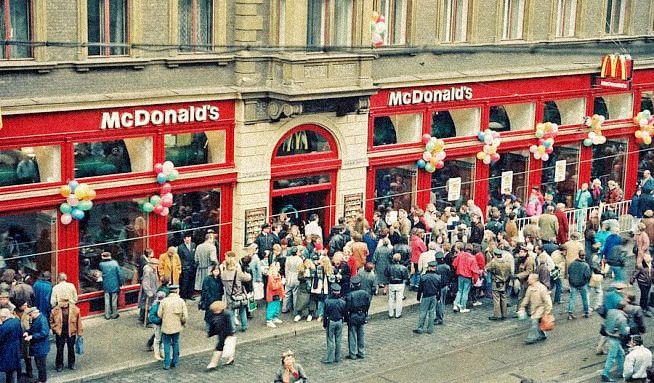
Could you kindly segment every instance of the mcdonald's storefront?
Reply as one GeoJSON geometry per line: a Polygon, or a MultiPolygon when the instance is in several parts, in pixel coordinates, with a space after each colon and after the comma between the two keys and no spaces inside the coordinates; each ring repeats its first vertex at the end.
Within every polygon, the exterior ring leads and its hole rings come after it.
{"type": "Polygon", "coordinates": [[[178,101],[165,104],[127,106],[122,105],[92,109],[45,111],[17,114],[5,110],[0,137],[0,269],[23,269],[34,276],[44,271],[65,272],[78,289],[80,307],[85,315],[104,310],[98,266],[101,251],[110,251],[120,264],[124,281],[119,306],[125,307],[136,303],[139,289],[138,268],[139,258],[145,248],[152,248],[156,255],[164,253],[168,246],[181,244],[183,232],[190,232],[198,244],[210,228],[218,233],[218,249],[230,249],[232,244],[231,209],[236,175],[234,163],[234,124],[235,104],[233,100],[208,100],[203,102],[178,101]],[[64,225],[60,205],[67,200],[59,194],[60,187],[73,179],[88,184],[96,193],[92,208],[84,213],[83,218],[64,225]],[[180,176],[171,182],[173,201],[166,216],[145,212],[140,204],[160,191],[153,165],[171,160],[180,176]]]}

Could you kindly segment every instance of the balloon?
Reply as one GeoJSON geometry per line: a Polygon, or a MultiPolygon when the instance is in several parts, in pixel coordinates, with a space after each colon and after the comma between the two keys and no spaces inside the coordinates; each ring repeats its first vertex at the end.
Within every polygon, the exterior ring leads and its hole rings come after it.
{"type": "Polygon", "coordinates": [[[158,213],[162,216],[166,216],[169,214],[169,210],[168,207],[164,207],[160,213],[158,213]]]}
{"type": "Polygon", "coordinates": [[[69,185],[62,185],[60,188],[60,193],[62,197],[67,198],[71,193],[71,189],[69,185]]]}
{"type": "Polygon", "coordinates": [[[431,163],[426,163],[425,167],[425,171],[429,172],[430,173],[434,172],[435,168],[431,163]]]}
{"type": "Polygon", "coordinates": [[[588,139],[589,137],[592,141],[596,136],[595,132],[592,132],[592,131],[588,133],[588,139]]]}
{"type": "Polygon", "coordinates": [[[79,201],[75,196],[76,195],[72,194],[67,198],[67,202],[70,206],[74,207],[78,205],[79,201]]]}
{"type": "Polygon", "coordinates": [[[438,150],[442,150],[444,148],[445,144],[445,142],[443,140],[439,139],[437,141],[436,139],[435,148],[438,150]]]}
{"type": "Polygon", "coordinates": [[[92,200],[96,198],[96,191],[93,189],[89,189],[87,193],[87,198],[88,200],[92,200]]]}
{"type": "Polygon", "coordinates": [[[483,150],[484,153],[487,154],[488,154],[490,150],[490,146],[488,145],[484,145],[483,150]]]}
{"type": "Polygon", "coordinates": [[[479,141],[484,142],[485,140],[485,134],[481,131],[479,132],[477,138],[478,136],[479,141]]]}
{"type": "Polygon", "coordinates": [[[546,150],[544,146],[539,146],[537,150],[538,153],[542,155],[544,153],[545,153],[546,150]]]}
{"type": "Polygon", "coordinates": [[[171,172],[174,168],[174,165],[172,161],[165,161],[162,166],[163,172],[167,174],[171,172]]]}
{"type": "Polygon", "coordinates": [[[68,185],[72,194],[73,192],[74,194],[75,190],[79,184],[76,180],[71,180],[68,185]]]}
{"type": "Polygon", "coordinates": [[[376,26],[375,31],[381,35],[385,33],[387,27],[385,22],[380,21],[376,23],[376,26]]]}
{"type": "Polygon", "coordinates": [[[166,174],[162,173],[158,173],[156,179],[157,183],[162,184],[163,184],[167,181],[167,177],[166,174]]]}
{"type": "Polygon", "coordinates": [[[164,183],[161,187],[161,195],[164,195],[170,193],[172,189],[172,187],[170,183],[164,183]]]}
{"type": "Polygon", "coordinates": [[[372,33],[372,37],[371,39],[374,46],[379,46],[383,45],[383,39],[380,34],[379,34],[375,32],[372,33]]]}
{"type": "Polygon", "coordinates": [[[430,142],[431,138],[432,137],[428,134],[424,134],[422,137],[422,141],[425,145],[430,142]]]}
{"type": "Polygon", "coordinates": [[[436,158],[437,157],[432,157],[429,162],[435,167],[436,167],[436,165],[441,161],[436,158]]]}
{"type": "Polygon", "coordinates": [[[550,148],[546,148],[546,153],[549,154],[553,153],[554,148],[552,147],[548,147],[550,148]]]}
{"type": "Polygon", "coordinates": [[[71,214],[69,213],[73,210],[72,209],[71,205],[65,202],[60,205],[60,212],[63,214],[71,214]]]}
{"type": "Polygon", "coordinates": [[[420,158],[417,162],[417,167],[421,169],[424,169],[426,164],[425,160],[421,159],[420,158]]]}
{"type": "Polygon", "coordinates": [[[86,198],[87,194],[87,190],[88,186],[85,184],[80,184],[76,189],[74,194],[77,199],[82,200],[86,198]]]}
{"type": "Polygon", "coordinates": [[[646,118],[639,120],[639,124],[640,126],[644,126],[648,125],[648,119],[644,119],[646,118]]]}
{"type": "Polygon", "coordinates": [[[424,161],[429,162],[432,157],[432,156],[431,152],[427,151],[424,152],[422,157],[424,161]]]}
{"type": "Polygon", "coordinates": [[[439,152],[435,156],[437,160],[442,161],[444,160],[446,155],[445,156],[445,152],[441,152],[443,151],[439,152]]]}
{"type": "Polygon", "coordinates": [[[442,169],[444,167],[444,163],[443,161],[439,161],[436,165],[436,169],[442,169]]]}
{"type": "Polygon", "coordinates": [[[497,153],[496,153],[491,156],[491,160],[494,162],[496,162],[500,160],[500,155],[497,153]]]}
{"type": "Polygon", "coordinates": [[[542,161],[548,161],[549,158],[549,154],[545,153],[541,156],[542,161]]]}
{"type": "Polygon", "coordinates": [[[641,138],[643,135],[643,131],[639,130],[636,130],[635,133],[635,137],[637,138],[641,138]]]}
{"type": "Polygon", "coordinates": [[[488,145],[492,144],[493,143],[493,139],[492,134],[486,134],[484,138],[484,143],[488,145]]]}
{"type": "Polygon", "coordinates": [[[72,218],[71,214],[67,213],[61,215],[60,220],[62,224],[67,225],[71,223],[72,222],[72,218]]]}
{"type": "Polygon", "coordinates": [[[496,139],[500,138],[500,133],[496,131],[491,131],[492,133],[493,138],[496,139]]]}
{"type": "Polygon", "coordinates": [[[153,211],[154,209],[154,207],[150,202],[146,202],[142,205],[142,209],[145,213],[149,213],[153,211]]]}
{"type": "Polygon", "coordinates": [[[168,174],[167,179],[169,181],[175,181],[179,176],[179,172],[175,169],[174,169],[168,174]]]}
{"type": "Polygon", "coordinates": [[[86,211],[90,210],[93,206],[93,202],[89,200],[83,200],[79,202],[78,207],[80,209],[84,211],[86,211]]]}
{"type": "Polygon", "coordinates": [[[161,214],[162,210],[163,212],[164,207],[161,205],[157,205],[155,206],[154,207],[153,212],[156,214],[161,214]]]}
{"type": "Polygon", "coordinates": [[[606,137],[604,136],[599,136],[599,140],[598,138],[599,144],[603,144],[606,143],[606,137]]]}
{"type": "Polygon", "coordinates": [[[536,131],[535,136],[538,138],[542,138],[543,136],[543,132],[541,131],[536,131]]]}
{"type": "Polygon", "coordinates": [[[537,160],[541,159],[541,154],[539,152],[535,152],[537,153],[534,153],[534,158],[537,160]]]}
{"type": "Polygon", "coordinates": [[[591,146],[592,144],[592,140],[588,138],[587,138],[583,140],[583,145],[587,147],[591,146]]]}
{"type": "Polygon", "coordinates": [[[538,147],[535,145],[531,145],[529,149],[530,152],[532,153],[536,152],[538,147]]]}
{"type": "Polygon", "coordinates": [[[157,175],[163,171],[163,165],[160,163],[156,163],[154,166],[154,170],[157,175]]]}
{"type": "Polygon", "coordinates": [[[483,151],[479,151],[481,152],[478,152],[476,156],[478,160],[483,160],[485,156],[485,153],[483,151]]]}
{"type": "Polygon", "coordinates": [[[643,137],[643,140],[644,144],[649,145],[652,143],[652,137],[650,136],[645,136],[647,137],[643,137]]]}
{"type": "Polygon", "coordinates": [[[80,209],[74,207],[71,213],[72,218],[76,220],[80,220],[84,219],[85,215],[84,211],[80,209]]]}
{"type": "Polygon", "coordinates": [[[430,141],[430,142],[426,144],[425,149],[427,151],[432,152],[430,151],[434,150],[435,145],[434,143],[430,141]]]}
{"type": "Polygon", "coordinates": [[[483,160],[483,163],[487,165],[489,165],[491,161],[491,159],[490,158],[486,158],[486,156],[483,160]]]}
{"type": "Polygon", "coordinates": [[[150,200],[149,200],[152,205],[155,206],[159,205],[161,201],[161,197],[158,195],[154,195],[150,197],[150,200]]]}
{"type": "Polygon", "coordinates": [[[445,160],[445,159],[447,156],[445,151],[441,152],[442,156],[441,160],[445,160]]]}
{"type": "Polygon", "coordinates": [[[495,146],[491,146],[489,149],[488,154],[492,155],[496,153],[497,148],[495,146]]]}

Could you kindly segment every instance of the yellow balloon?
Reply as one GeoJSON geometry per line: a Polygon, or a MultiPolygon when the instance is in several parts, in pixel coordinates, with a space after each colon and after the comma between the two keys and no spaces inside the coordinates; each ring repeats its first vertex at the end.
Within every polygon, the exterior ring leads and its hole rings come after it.
{"type": "Polygon", "coordinates": [[[644,132],[640,130],[636,130],[635,133],[635,137],[637,138],[641,138],[643,133],[644,132]]]}
{"type": "Polygon", "coordinates": [[[498,149],[494,146],[490,146],[489,150],[489,154],[492,155],[496,153],[496,149],[498,149]]]}
{"type": "Polygon", "coordinates": [[[652,143],[652,139],[651,136],[645,136],[644,138],[643,136],[643,141],[646,145],[650,145],[652,143]]]}
{"type": "Polygon", "coordinates": [[[71,190],[69,186],[67,185],[62,185],[60,188],[60,193],[62,197],[66,198],[71,194],[71,190]]]}
{"type": "Polygon", "coordinates": [[[546,153],[545,152],[546,150],[544,146],[542,145],[538,146],[538,149],[537,149],[540,154],[546,153]]]}
{"type": "Polygon", "coordinates": [[[485,153],[483,151],[479,151],[481,152],[478,152],[476,156],[478,160],[483,160],[485,156],[485,153]]]}

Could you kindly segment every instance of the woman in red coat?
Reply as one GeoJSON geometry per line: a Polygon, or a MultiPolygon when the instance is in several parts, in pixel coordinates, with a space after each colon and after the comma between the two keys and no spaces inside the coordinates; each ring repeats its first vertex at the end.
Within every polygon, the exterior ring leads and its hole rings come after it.
{"type": "Polygon", "coordinates": [[[281,309],[281,300],[284,295],[284,288],[277,264],[274,264],[269,267],[268,276],[268,280],[266,294],[267,307],[266,314],[266,325],[272,328],[276,328],[278,323],[283,323],[279,318],[279,316],[281,309]]]}

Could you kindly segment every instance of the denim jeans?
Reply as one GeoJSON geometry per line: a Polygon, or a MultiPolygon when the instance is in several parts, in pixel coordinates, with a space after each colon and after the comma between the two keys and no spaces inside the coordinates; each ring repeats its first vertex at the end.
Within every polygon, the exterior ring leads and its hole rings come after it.
{"type": "Polygon", "coordinates": [[[328,327],[326,333],[327,352],[326,361],[331,362],[336,362],[340,361],[341,342],[343,325],[343,321],[342,320],[338,321],[329,321],[328,327]]]}
{"type": "Polygon", "coordinates": [[[454,303],[460,307],[461,309],[465,309],[467,305],[468,297],[472,282],[471,278],[468,278],[460,276],[458,278],[458,289],[456,297],[454,303]]]}
{"type": "Polygon", "coordinates": [[[319,295],[317,303],[316,311],[315,313],[317,317],[322,317],[324,312],[324,309],[325,295],[320,294],[322,295],[319,295]]]}
{"type": "Polygon", "coordinates": [[[104,317],[107,319],[112,319],[118,317],[118,304],[117,306],[119,292],[110,293],[106,292],[104,294],[104,304],[105,308],[104,317]]]}
{"type": "Polygon", "coordinates": [[[588,287],[586,286],[581,287],[577,288],[577,287],[570,286],[570,293],[568,305],[568,313],[571,314],[574,312],[574,308],[576,299],[576,295],[579,293],[581,297],[583,308],[585,314],[589,313],[588,287]]]}
{"type": "Polygon", "coordinates": [[[439,321],[437,322],[442,323],[444,320],[444,316],[446,299],[449,292],[449,287],[445,286],[447,287],[442,287],[440,293],[440,298],[436,301],[435,310],[435,321],[439,321]]]}
{"type": "Polygon", "coordinates": [[[624,267],[620,266],[611,266],[611,270],[612,270],[614,274],[615,282],[626,282],[624,274],[624,267]]]}
{"type": "Polygon", "coordinates": [[[603,371],[601,375],[609,376],[609,375],[614,363],[616,364],[617,368],[617,375],[621,377],[622,376],[625,354],[621,344],[621,340],[611,337],[606,337],[609,346],[608,351],[607,357],[603,371]]]}
{"type": "Polygon", "coordinates": [[[563,286],[561,278],[552,281],[552,289],[554,293],[554,299],[553,303],[559,303],[561,302],[562,288],[563,286]]]}
{"type": "MultiPolygon", "coordinates": [[[[247,312],[247,307],[241,307],[234,311],[238,311],[236,313],[239,317],[240,324],[241,328],[242,331],[246,331],[248,327],[247,312]]],[[[236,316],[234,316],[234,319],[236,319],[236,316]]],[[[236,328],[236,324],[235,322],[235,326],[236,328]]]]}
{"type": "Polygon", "coordinates": [[[436,304],[436,296],[431,296],[429,297],[422,297],[421,299],[419,311],[418,330],[425,331],[429,333],[433,332],[434,320],[434,316],[436,304]],[[425,319],[427,320],[426,329],[425,328],[425,319]]]}
{"type": "Polygon", "coordinates": [[[403,284],[389,284],[388,301],[388,313],[389,317],[395,317],[399,318],[401,316],[403,307],[403,301],[405,285],[403,284]]]}
{"type": "Polygon", "coordinates": [[[284,297],[282,311],[286,312],[290,311],[294,309],[297,297],[297,293],[299,286],[298,284],[290,284],[290,283],[285,286],[285,295],[284,297]]]}
{"type": "Polygon", "coordinates": [[[352,358],[356,356],[365,357],[365,338],[364,325],[362,324],[360,325],[348,325],[348,340],[349,356],[352,358]]]}
{"type": "Polygon", "coordinates": [[[414,271],[410,278],[410,286],[413,288],[417,288],[420,280],[420,273],[418,270],[418,265],[417,263],[413,263],[413,269],[414,271]]]}
{"type": "Polygon", "coordinates": [[[164,366],[169,368],[178,364],[179,360],[179,351],[180,353],[179,341],[180,333],[171,334],[167,334],[163,333],[162,337],[164,348],[164,366]],[[171,347],[172,349],[172,361],[171,358],[171,347]]]}
{"type": "Polygon", "coordinates": [[[279,316],[280,311],[281,307],[281,301],[279,300],[273,300],[267,304],[266,315],[266,321],[272,321],[273,319],[277,319],[279,316]]]}
{"type": "Polygon", "coordinates": [[[595,293],[595,297],[594,304],[591,306],[596,309],[600,307],[603,303],[603,289],[601,285],[600,286],[592,288],[591,287],[591,291],[595,293]]]}

